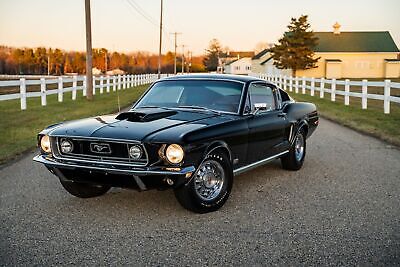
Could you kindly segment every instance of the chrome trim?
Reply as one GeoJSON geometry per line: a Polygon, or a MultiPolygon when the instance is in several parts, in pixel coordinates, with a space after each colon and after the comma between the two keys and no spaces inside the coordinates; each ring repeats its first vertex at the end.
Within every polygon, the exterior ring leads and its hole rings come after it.
{"type": "Polygon", "coordinates": [[[285,150],[287,151],[282,152],[267,158],[250,164],[239,168],[234,170],[233,173],[235,176],[240,174],[244,172],[260,166],[266,163],[283,155],[289,152],[289,150],[285,150]]]}
{"type": "Polygon", "coordinates": [[[38,162],[44,164],[49,167],[61,168],[72,169],[84,169],[102,171],[109,173],[132,175],[144,176],[151,175],[184,175],[184,176],[188,173],[192,173],[195,171],[195,167],[191,166],[183,168],[179,171],[173,171],[165,170],[158,168],[152,168],[154,169],[146,168],[145,170],[123,169],[118,169],[105,167],[93,166],[85,166],[66,163],[59,162],[47,156],[43,155],[38,155],[33,158],[33,161],[38,162]]]}
{"type": "Polygon", "coordinates": [[[136,167],[141,167],[145,166],[149,164],[149,157],[146,149],[143,143],[136,140],[120,139],[114,139],[104,138],[75,136],[55,135],[49,135],[49,137],[54,137],[56,142],[57,153],[53,153],[54,158],[61,160],[67,160],[80,162],[99,163],[99,159],[102,164],[136,167]],[[128,157],[125,162],[121,159],[125,159],[125,158],[101,156],[81,154],[68,153],[73,156],[69,156],[66,154],[60,152],[59,147],[59,138],[63,138],[68,137],[69,139],[90,141],[91,140],[95,141],[95,142],[99,140],[125,144],[129,147],[129,144],[135,144],[133,145],[139,144],[144,151],[146,160],[141,162],[137,160],[133,162],[130,160],[132,160],[129,156],[129,150],[128,153],[128,157]],[[79,156],[86,159],[80,159],[79,156]],[[113,161],[114,158],[117,161],[113,161]],[[57,154],[58,152],[59,156],[57,154]]]}

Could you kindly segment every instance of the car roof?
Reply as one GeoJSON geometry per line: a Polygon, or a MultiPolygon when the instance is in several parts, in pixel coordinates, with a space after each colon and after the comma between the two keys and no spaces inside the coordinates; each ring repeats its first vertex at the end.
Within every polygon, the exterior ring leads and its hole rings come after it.
{"type": "Polygon", "coordinates": [[[257,81],[266,81],[255,77],[249,76],[238,75],[218,74],[210,74],[206,73],[208,74],[194,74],[176,75],[161,79],[162,80],[190,80],[201,79],[208,80],[206,79],[215,80],[230,80],[242,82],[257,81]]]}

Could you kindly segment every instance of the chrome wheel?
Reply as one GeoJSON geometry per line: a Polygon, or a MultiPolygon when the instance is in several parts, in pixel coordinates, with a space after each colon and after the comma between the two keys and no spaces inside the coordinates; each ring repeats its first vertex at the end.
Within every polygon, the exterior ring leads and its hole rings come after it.
{"type": "Polygon", "coordinates": [[[295,142],[295,149],[294,147],[295,153],[295,157],[298,162],[302,160],[304,153],[304,138],[303,134],[299,133],[296,137],[295,142]]]}
{"type": "Polygon", "coordinates": [[[195,175],[194,180],[194,188],[197,195],[203,200],[207,201],[211,201],[215,199],[220,193],[223,187],[225,180],[225,173],[223,168],[221,164],[214,160],[207,160],[201,164],[198,170],[195,175]]]}

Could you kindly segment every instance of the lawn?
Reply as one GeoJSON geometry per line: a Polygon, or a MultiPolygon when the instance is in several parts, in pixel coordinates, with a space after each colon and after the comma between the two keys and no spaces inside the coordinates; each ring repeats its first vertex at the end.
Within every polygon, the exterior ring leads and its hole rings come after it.
{"type": "MultiPolygon", "coordinates": [[[[297,94],[294,92],[288,92],[297,101],[301,101],[312,102],[317,105],[320,115],[328,119],[332,120],[356,130],[379,138],[393,144],[400,146],[400,105],[392,102],[391,105],[390,114],[383,114],[383,101],[368,99],[368,109],[365,110],[361,109],[361,99],[359,98],[350,97],[350,106],[345,106],[343,96],[336,95],[336,102],[331,102],[329,93],[325,93],[324,99],[320,99],[318,90],[315,92],[315,96],[303,95],[301,91],[297,94]]],[[[310,93],[307,89],[308,95],[310,93]]]]}
{"type": "Polygon", "coordinates": [[[48,125],[59,122],[110,113],[118,112],[118,99],[117,95],[119,94],[120,103],[121,107],[126,107],[132,104],[144,91],[149,86],[147,85],[121,90],[117,93],[115,92],[105,93],[101,95],[97,93],[94,101],[88,101],[82,96],[81,92],[75,101],[71,101],[71,93],[64,93],[64,103],[57,103],[57,94],[47,96],[47,106],[41,106],[40,98],[27,98],[27,110],[21,111],[19,100],[0,101],[0,163],[7,161],[22,153],[35,147],[36,145],[36,134],[48,125]]]}

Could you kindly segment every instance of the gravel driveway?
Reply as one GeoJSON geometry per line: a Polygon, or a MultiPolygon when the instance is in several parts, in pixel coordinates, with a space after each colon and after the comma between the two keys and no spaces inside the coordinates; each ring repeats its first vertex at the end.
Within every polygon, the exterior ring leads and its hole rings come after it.
{"type": "Polygon", "coordinates": [[[92,265],[268,265],[400,265],[400,151],[384,143],[322,119],[319,128],[309,140],[304,168],[296,173],[282,170],[278,161],[236,177],[231,197],[221,210],[210,214],[200,215],[189,212],[180,207],[171,191],[156,191],[140,192],[118,189],[114,189],[104,196],[86,200],[73,197],[63,190],[56,177],[50,174],[44,166],[32,162],[33,153],[0,170],[0,265],[49,265],[59,264],[92,265]]]}

